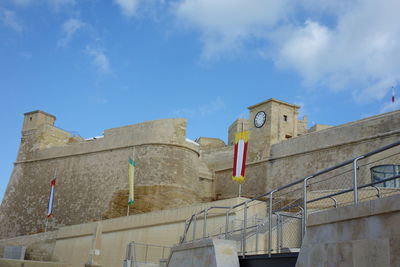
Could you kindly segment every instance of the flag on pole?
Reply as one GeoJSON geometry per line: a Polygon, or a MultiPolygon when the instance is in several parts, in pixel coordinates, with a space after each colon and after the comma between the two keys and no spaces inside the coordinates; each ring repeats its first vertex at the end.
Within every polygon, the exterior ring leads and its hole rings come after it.
{"type": "Polygon", "coordinates": [[[129,158],[128,163],[128,177],[129,191],[128,204],[129,206],[133,204],[134,202],[134,172],[136,164],[133,160],[134,159],[129,158]]]}
{"type": "Polygon", "coordinates": [[[395,101],[395,96],[394,87],[392,87],[392,103],[396,102],[395,101]]]}
{"type": "Polygon", "coordinates": [[[233,173],[232,180],[241,184],[244,182],[245,178],[245,168],[247,152],[248,141],[249,133],[248,131],[244,131],[236,133],[235,138],[234,152],[233,173]]]}
{"type": "Polygon", "coordinates": [[[53,208],[54,197],[54,193],[56,181],[55,177],[54,179],[51,180],[50,186],[50,193],[48,202],[47,211],[47,215],[48,219],[52,214],[53,208]]]}

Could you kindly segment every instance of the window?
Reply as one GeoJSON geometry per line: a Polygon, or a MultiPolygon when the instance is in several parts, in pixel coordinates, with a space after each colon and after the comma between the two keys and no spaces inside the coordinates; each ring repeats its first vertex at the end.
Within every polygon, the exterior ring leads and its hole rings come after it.
{"type": "MultiPolygon", "coordinates": [[[[398,176],[400,173],[400,165],[377,165],[379,166],[375,166],[370,169],[372,182],[376,182],[387,179],[391,177],[398,176]]],[[[377,187],[392,188],[400,188],[400,178],[397,178],[380,183],[376,184],[377,187]]]]}
{"type": "Polygon", "coordinates": [[[32,117],[30,117],[30,121],[32,121],[32,117]]]}
{"type": "Polygon", "coordinates": [[[283,115],[283,120],[286,121],[287,121],[287,115],[283,115]]]}

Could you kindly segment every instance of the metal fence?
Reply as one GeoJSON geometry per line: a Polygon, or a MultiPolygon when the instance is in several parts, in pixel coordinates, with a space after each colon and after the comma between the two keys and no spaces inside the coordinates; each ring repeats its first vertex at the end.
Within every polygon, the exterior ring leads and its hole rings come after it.
{"type": "Polygon", "coordinates": [[[400,192],[400,188],[385,185],[398,184],[390,181],[399,181],[400,176],[396,173],[377,180],[371,179],[371,169],[377,166],[391,164],[397,166],[400,162],[400,141],[388,145],[310,175],[241,203],[230,207],[214,206],[204,209],[192,215],[186,222],[184,232],[181,238],[181,243],[208,237],[215,237],[233,240],[237,241],[239,253],[244,256],[252,254],[265,253],[277,253],[291,251],[299,249],[306,231],[307,216],[311,213],[331,208],[353,204],[363,201],[391,195],[400,192]],[[218,226],[209,226],[209,217],[220,217],[221,224],[218,226]]]}
{"type": "Polygon", "coordinates": [[[167,246],[140,243],[134,242],[130,242],[127,247],[126,256],[124,263],[124,267],[139,267],[144,265],[149,266],[153,265],[156,266],[160,266],[160,261],[167,258],[170,255],[171,247],[167,246]]]}

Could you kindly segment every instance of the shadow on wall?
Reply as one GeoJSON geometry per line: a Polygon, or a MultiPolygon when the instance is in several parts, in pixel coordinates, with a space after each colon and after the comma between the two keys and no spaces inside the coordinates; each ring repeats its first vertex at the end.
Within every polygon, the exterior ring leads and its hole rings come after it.
{"type": "MultiPolygon", "coordinates": [[[[153,185],[149,186],[139,186],[135,187],[135,203],[129,207],[129,215],[139,214],[158,210],[169,209],[192,204],[197,203],[212,201],[212,199],[208,199],[202,198],[194,192],[190,191],[186,188],[168,185],[153,185]]],[[[102,219],[108,219],[126,216],[128,211],[128,190],[118,190],[113,195],[108,208],[102,215],[102,219]]]]}

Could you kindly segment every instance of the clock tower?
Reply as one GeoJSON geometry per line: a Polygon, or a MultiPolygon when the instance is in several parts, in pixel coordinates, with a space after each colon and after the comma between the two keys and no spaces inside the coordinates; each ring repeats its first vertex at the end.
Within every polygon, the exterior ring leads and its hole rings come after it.
{"type": "Polygon", "coordinates": [[[268,158],[270,155],[270,149],[271,145],[293,137],[298,136],[298,112],[299,106],[291,104],[271,98],[271,99],[265,101],[249,107],[250,115],[249,128],[250,134],[248,155],[249,161],[256,161],[268,158]]]}

